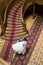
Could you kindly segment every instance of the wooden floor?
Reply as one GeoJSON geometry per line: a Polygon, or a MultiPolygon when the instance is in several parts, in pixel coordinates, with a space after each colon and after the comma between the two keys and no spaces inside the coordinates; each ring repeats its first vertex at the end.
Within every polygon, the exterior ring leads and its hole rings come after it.
{"type": "MultiPolygon", "coordinates": [[[[41,33],[35,47],[29,61],[27,65],[43,65],[43,28],[41,32],[41,33]]],[[[27,18],[26,21],[26,26],[28,31],[29,31],[31,27],[34,22],[35,19],[32,19],[32,16],[31,16],[27,18]]],[[[1,52],[1,51],[3,47],[5,40],[4,40],[0,38],[0,54],[1,52]]],[[[0,58],[0,63],[4,63],[1,65],[10,65],[10,64],[4,61],[0,58]]]]}

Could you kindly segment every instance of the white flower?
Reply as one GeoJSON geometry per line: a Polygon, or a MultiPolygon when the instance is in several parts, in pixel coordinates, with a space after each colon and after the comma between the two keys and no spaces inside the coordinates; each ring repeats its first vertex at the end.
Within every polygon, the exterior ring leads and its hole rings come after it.
{"type": "Polygon", "coordinates": [[[12,44],[12,49],[19,54],[23,54],[24,55],[26,51],[26,49],[27,41],[19,41],[15,44],[12,44]]]}

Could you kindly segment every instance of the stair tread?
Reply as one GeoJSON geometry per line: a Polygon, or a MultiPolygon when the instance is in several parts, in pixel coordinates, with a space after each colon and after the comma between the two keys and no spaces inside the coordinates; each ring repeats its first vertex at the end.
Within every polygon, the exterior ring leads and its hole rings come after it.
{"type": "MultiPolygon", "coordinates": [[[[14,36],[14,40],[18,39],[18,38],[23,37],[23,36],[25,37],[26,36],[27,36],[26,33],[23,34],[17,35],[14,36]],[[25,36],[24,36],[25,35],[25,36]]],[[[11,37],[10,36],[5,36],[5,37],[8,41],[12,36],[11,37]]]]}
{"type": "Polygon", "coordinates": [[[16,35],[26,33],[25,31],[20,32],[22,33],[17,32],[19,33],[7,33],[3,35],[10,36],[10,34],[13,35],[14,34],[18,34],[16,35]]]}
{"type": "MultiPolygon", "coordinates": [[[[13,32],[11,33],[17,33],[26,32],[23,30],[17,30],[13,32]]],[[[6,30],[6,34],[10,34],[11,32],[12,31],[7,32],[6,30]]]]}
{"type": "MultiPolygon", "coordinates": [[[[22,28],[15,28],[15,30],[24,30],[24,27],[20,27],[22,28]]],[[[6,31],[11,31],[12,28],[7,28],[6,31]]],[[[12,31],[14,31],[13,29],[12,31]]]]}
{"type": "Polygon", "coordinates": [[[22,23],[18,23],[18,22],[13,23],[9,22],[9,24],[7,21],[7,25],[16,25],[14,24],[18,25],[22,25],[22,23]]]}

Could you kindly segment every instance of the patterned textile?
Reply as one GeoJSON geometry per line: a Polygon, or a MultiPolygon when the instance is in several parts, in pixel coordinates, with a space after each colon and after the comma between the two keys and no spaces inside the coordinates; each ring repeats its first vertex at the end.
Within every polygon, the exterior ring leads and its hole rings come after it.
{"type": "Polygon", "coordinates": [[[28,47],[27,51],[25,55],[19,55],[17,54],[13,60],[11,64],[12,65],[27,65],[27,63],[31,55],[33,49],[36,43],[39,36],[41,30],[43,26],[43,17],[38,17],[34,24],[33,25],[30,31],[30,33],[27,39],[28,43],[28,45],[27,43],[28,47]]]}
{"type": "MultiPolygon", "coordinates": [[[[15,39],[18,35],[21,35],[19,33],[21,33],[21,32],[19,32],[20,29],[18,29],[19,26],[22,27],[22,25],[19,25],[18,23],[20,23],[23,20],[20,18],[21,11],[24,3],[24,4],[25,0],[21,0],[21,1],[19,0],[16,5],[16,6],[14,6],[14,11],[11,18],[12,20],[11,20],[10,25],[7,25],[10,30],[9,34],[8,34],[8,37],[6,38],[7,39],[3,47],[2,52],[1,52],[1,56],[3,59],[7,61],[11,61],[12,58],[13,56],[13,50],[12,50],[12,47],[11,47],[13,43],[15,43],[15,39]],[[18,31],[18,33],[16,34],[16,31],[18,31]],[[20,21],[21,20],[21,21],[20,21]],[[19,21],[20,21],[20,22],[19,21]],[[17,25],[18,24],[18,25],[17,25]]],[[[24,31],[24,29],[23,30],[21,30],[22,32],[24,31]]],[[[26,34],[26,32],[23,33],[26,34]]],[[[21,34],[23,36],[23,34],[21,34]]],[[[6,35],[7,35],[7,34],[6,35]]]]}

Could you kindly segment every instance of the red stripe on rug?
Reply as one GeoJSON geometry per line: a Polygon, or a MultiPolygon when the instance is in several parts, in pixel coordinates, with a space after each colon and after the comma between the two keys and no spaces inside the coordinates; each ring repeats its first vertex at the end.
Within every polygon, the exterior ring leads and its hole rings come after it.
{"type": "Polygon", "coordinates": [[[5,51],[3,59],[7,61],[8,57],[8,55],[11,53],[9,53],[12,45],[13,43],[14,34],[15,30],[15,26],[17,24],[14,23],[16,22],[16,17],[14,16],[16,16],[19,9],[20,7],[21,9],[22,3],[20,3],[20,4],[16,9],[14,12],[12,23],[13,24],[14,24],[16,24],[12,26],[12,28],[9,41],[7,47],[6,51],[5,51]],[[12,32],[12,30],[13,30],[13,31],[12,32]],[[13,33],[13,34],[12,35],[12,33],[13,33]],[[12,40],[12,41],[11,42],[11,40],[12,40]]]}
{"type": "MultiPolygon", "coordinates": [[[[14,33],[12,34],[12,31],[10,35],[11,35],[10,37],[10,41],[9,39],[8,45],[3,58],[5,59],[3,60],[7,60],[8,56],[11,46],[13,43],[14,33]],[[11,42],[11,40],[12,40],[12,41],[11,42]]],[[[15,31],[15,28],[12,28],[13,32],[15,31]]],[[[14,27],[13,25],[12,27],[14,27]]],[[[15,23],[15,22],[14,21],[14,23],[15,23]]]]}

